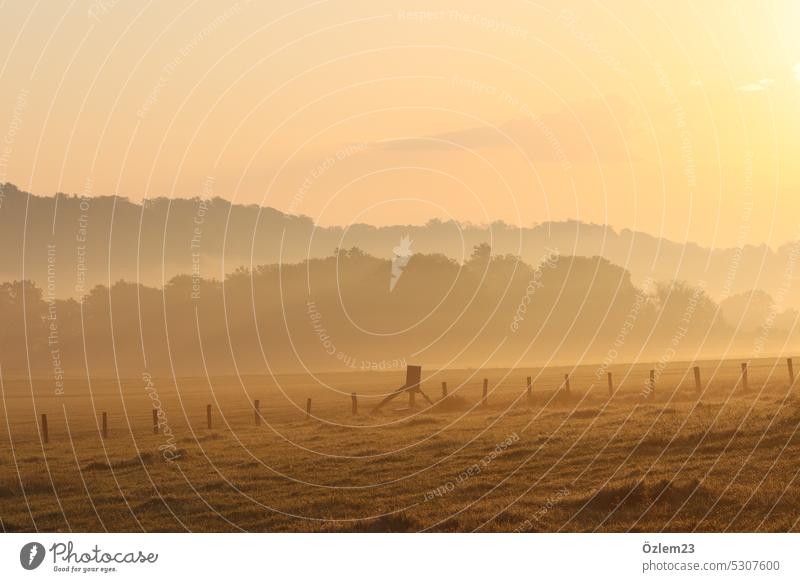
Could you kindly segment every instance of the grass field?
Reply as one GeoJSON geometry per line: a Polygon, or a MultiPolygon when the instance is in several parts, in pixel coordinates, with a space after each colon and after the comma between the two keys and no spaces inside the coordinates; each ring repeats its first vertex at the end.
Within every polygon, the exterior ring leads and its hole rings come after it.
{"type": "Polygon", "coordinates": [[[694,531],[800,531],[800,399],[789,383],[784,360],[751,362],[748,391],[742,390],[739,361],[702,362],[704,389],[698,398],[690,364],[671,364],[657,380],[654,397],[643,398],[650,365],[612,366],[617,392],[609,399],[605,375],[596,376],[597,367],[502,370],[423,370],[423,389],[437,404],[431,408],[418,396],[416,410],[407,410],[407,399],[397,399],[377,414],[368,413],[381,397],[403,383],[405,372],[323,374],[317,377],[294,375],[276,377],[148,379],[67,379],[63,395],[53,394],[52,380],[3,379],[0,419],[0,513],[3,531],[694,531]],[[160,407],[162,427],[173,435],[152,434],[154,402],[160,407]],[[48,417],[49,444],[41,444],[38,420],[44,412],[48,417]],[[489,406],[480,406],[483,377],[489,378],[489,406]],[[100,438],[101,412],[108,412],[109,438],[100,438]],[[570,372],[571,395],[560,392],[563,375],[570,372]],[[525,376],[533,376],[533,399],[525,398],[525,376]],[[263,422],[257,427],[252,403],[259,398],[263,422]],[[359,414],[352,416],[350,393],[359,394],[359,414]],[[206,404],[212,404],[213,429],[206,427],[206,404]],[[441,402],[441,381],[448,381],[449,397],[441,402]],[[306,419],[306,398],[312,398],[312,418],[306,419]]]}

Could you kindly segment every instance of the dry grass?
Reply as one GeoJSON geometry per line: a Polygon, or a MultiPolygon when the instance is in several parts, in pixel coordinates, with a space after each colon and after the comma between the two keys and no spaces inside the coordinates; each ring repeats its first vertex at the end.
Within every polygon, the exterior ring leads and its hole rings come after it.
{"type": "MultiPolygon", "coordinates": [[[[404,401],[373,416],[366,413],[381,395],[401,383],[403,372],[323,375],[328,388],[308,377],[196,379],[154,380],[180,459],[167,463],[160,451],[167,438],[151,434],[151,402],[139,378],[120,383],[93,378],[92,387],[72,379],[61,398],[48,393],[48,382],[4,378],[0,424],[0,517],[4,531],[366,531],[370,532],[443,531],[799,531],[800,402],[772,362],[750,366],[750,392],[742,395],[736,385],[738,362],[703,364],[710,385],[698,402],[687,366],[673,365],[659,382],[654,400],[639,397],[648,367],[613,369],[621,390],[608,400],[604,381],[591,389],[594,367],[572,371],[572,396],[554,398],[564,370],[449,371],[425,380],[428,387],[447,379],[451,389],[447,402],[409,412],[404,401]],[[41,446],[34,420],[45,411],[48,415],[51,444],[41,446]],[[97,420],[103,410],[109,412],[110,439],[101,440],[97,420]],[[491,381],[490,406],[478,406],[482,377],[491,381]],[[259,398],[265,422],[256,427],[249,401],[259,398]],[[523,394],[525,376],[534,375],[534,400],[527,402],[523,394]],[[351,417],[349,393],[358,391],[361,415],[351,417]],[[205,404],[214,404],[214,429],[205,428],[205,404]],[[315,419],[305,420],[305,397],[312,397],[315,419]]],[[[439,395],[429,387],[425,391],[437,401],[439,395]]]]}

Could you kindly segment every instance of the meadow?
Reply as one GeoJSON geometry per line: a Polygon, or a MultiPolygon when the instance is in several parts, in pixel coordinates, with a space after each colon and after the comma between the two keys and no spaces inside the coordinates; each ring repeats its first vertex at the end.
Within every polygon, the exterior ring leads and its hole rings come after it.
{"type": "Polygon", "coordinates": [[[423,390],[434,402],[433,407],[418,395],[413,410],[404,396],[371,415],[376,402],[403,383],[406,370],[295,375],[194,378],[66,378],[62,395],[54,393],[52,379],[3,378],[0,404],[0,517],[3,531],[323,531],[367,532],[456,531],[560,532],[611,531],[800,531],[800,401],[796,386],[790,386],[785,360],[751,361],[747,391],[741,382],[740,361],[702,361],[702,393],[696,393],[691,363],[671,363],[657,377],[653,394],[646,391],[651,364],[611,366],[616,391],[609,397],[604,370],[593,364],[575,368],[450,370],[423,369],[423,390]],[[47,414],[49,443],[42,443],[40,415],[47,414]],[[102,412],[108,413],[108,436],[102,437],[102,412]],[[157,408],[160,432],[153,435],[152,415],[157,408]],[[482,403],[483,378],[489,381],[488,402],[482,403]],[[351,409],[351,393],[358,394],[358,413],[351,409]],[[570,394],[563,390],[564,374],[570,375],[570,394]],[[206,406],[211,404],[212,428],[207,427],[206,406]],[[525,390],[528,375],[533,381],[531,398],[525,390]],[[442,398],[442,381],[448,383],[448,397],[442,398]]]}

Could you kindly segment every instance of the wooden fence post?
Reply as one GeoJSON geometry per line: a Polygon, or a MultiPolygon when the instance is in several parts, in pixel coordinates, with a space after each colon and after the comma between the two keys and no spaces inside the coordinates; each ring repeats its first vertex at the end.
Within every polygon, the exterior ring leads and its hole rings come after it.
{"type": "Polygon", "coordinates": [[[793,362],[792,358],[788,358],[787,361],[788,370],[790,382],[790,386],[793,386],[795,382],[795,376],[793,366],[793,362]]]}
{"type": "Polygon", "coordinates": [[[649,383],[649,391],[648,398],[654,398],[655,394],[655,386],[656,382],[655,377],[655,370],[650,370],[649,383]]]}
{"type": "Polygon", "coordinates": [[[358,414],[358,407],[357,394],[352,392],[351,397],[351,411],[353,416],[354,416],[358,414]]]}
{"type": "Polygon", "coordinates": [[[608,389],[609,397],[612,397],[614,393],[613,376],[611,372],[607,372],[608,385],[608,389]]]}
{"type": "Polygon", "coordinates": [[[153,434],[159,434],[158,414],[156,409],[152,409],[152,414],[153,434]]]}
{"type": "Polygon", "coordinates": [[[102,435],[103,439],[107,439],[108,438],[108,434],[107,413],[103,411],[102,416],[102,435]]]}
{"type": "Polygon", "coordinates": [[[485,378],[483,381],[483,389],[482,406],[485,407],[488,405],[488,379],[485,378]]]}
{"type": "Polygon", "coordinates": [[[311,398],[307,398],[306,411],[306,420],[310,419],[311,413],[311,402],[312,402],[311,398]]]}
{"type": "Polygon", "coordinates": [[[447,382],[443,382],[441,383],[442,395],[442,399],[446,398],[448,394],[447,382]]]}
{"type": "Polygon", "coordinates": [[[565,374],[564,377],[564,389],[566,394],[569,395],[571,391],[569,374],[565,374]]]}
{"type": "Polygon", "coordinates": [[[701,380],[700,367],[695,365],[694,370],[694,376],[695,380],[696,390],[699,394],[702,390],[702,384],[701,380]]]}
{"type": "Polygon", "coordinates": [[[207,425],[208,430],[212,429],[212,422],[211,405],[209,404],[206,409],[207,425]]]}
{"type": "Polygon", "coordinates": [[[526,379],[527,393],[527,399],[530,401],[532,397],[532,377],[528,376],[526,379]]]}
{"type": "Polygon", "coordinates": [[[48,430],[47,415],[42,413],[41,418],[41,427],[42,439],[45,444],[49,443],[49,432],[48,430]]]}
{"type": "Polygon", "coordinates": [[[261,425],[260,403],[260,400],[256,399],[255,401],[254,399],[254,419],[256,427],[261,425]]]}
{"type": "Polygon", "coordinates": [[[742,363],[741,366],[742,383],[744,391],[748,391],[749,387],[748,376],[748,363],[742,363]]]}

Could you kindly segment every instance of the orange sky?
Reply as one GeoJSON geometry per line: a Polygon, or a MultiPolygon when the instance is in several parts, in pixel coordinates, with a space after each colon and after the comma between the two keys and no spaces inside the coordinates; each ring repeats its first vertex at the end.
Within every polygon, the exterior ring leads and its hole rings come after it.
{"type": "Polygon", "coordinates": [[[133,198],[197,195],[211,182],[215,194],[240,202],[262,204],[310,216],[322,224],[422,222],[434,216],[482,223],[498,219],[521,225],[574,218],[715,246],[783,243],[800,233],[800,180],[796,160],[800,145],[800,42],[796,32],[800,6],[790,0],[770,2],[528,2],[523,0],[426,2],[351,1],[185,2],[152,3],[106,0],[54,3],[11,0],[0,6],[0,177],[34,193],[120,194],[133,198]]]}

